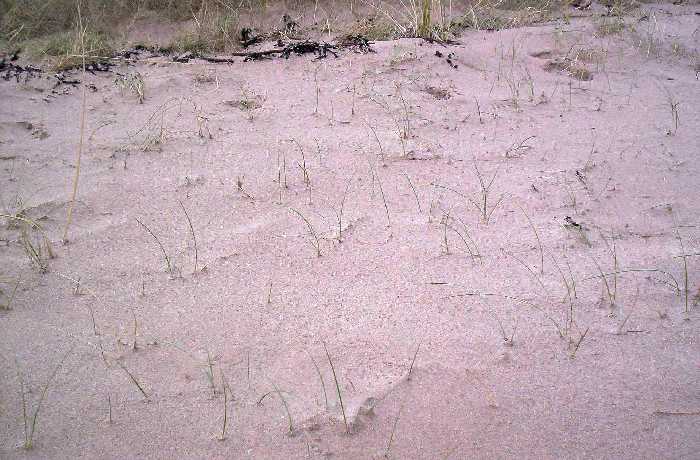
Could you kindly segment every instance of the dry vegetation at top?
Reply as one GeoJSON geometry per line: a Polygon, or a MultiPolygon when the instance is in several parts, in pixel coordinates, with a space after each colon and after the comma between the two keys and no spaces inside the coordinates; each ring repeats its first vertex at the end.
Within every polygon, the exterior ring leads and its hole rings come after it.
{"type": "MultiPolygon", "coordinates": [[[[156,47],[166,52],[219,52],[238,48],[252,37],[273,38],[300,38],[316,34],[322,37],[362,36],[370,40],[386,40],[404,37],[417,37],[443,41],[453,39],[464,29],[495,30],[524,26],[570,15],[570,0],[474,0],[470,1],[434,0],[340,0],[320,3],[312,0],[293,0],[276,2],[264,0],[0,0],[0,49],[12,50],[23,49],[34,59],[49,58],[57,68],[76,67],[83,42],[89,63],[113,56],[117,50],[134,45],[156,47]],[[178,24],[177,31],[165,43],[142,43],[131,39],[130,34],[140,22],[178,24]]],[[[610,11],[622,13],[628,10],[629,0],[615,0],[610,11]]],[[[611,33],[620,26],[619,22],[601,22],[600,33],[611,33]]]]}

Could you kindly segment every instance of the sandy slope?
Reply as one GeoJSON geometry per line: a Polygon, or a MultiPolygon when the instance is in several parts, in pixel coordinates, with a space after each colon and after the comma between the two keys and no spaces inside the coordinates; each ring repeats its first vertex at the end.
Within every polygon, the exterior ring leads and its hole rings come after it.
{"type": "Polygon", "coordinates": [[[3,225],[0,269],[5,295],[19,275],[22,281],[11,311],[0,313],[0,458],[370,458],[384,455],[394,426],[392,458],[696,458],[700,449],[700,350],[697,306],[699,258],[687,257],[689,310],[686,314],[679,230],[687,254],[698,252],[700,110],[697,72],[697,6],[647,6],[656,21],[635,23],[639,33],[594,37],[591,19],[493,33],[469,32],[450,48],[415,40],[377,43],[375,55],[350,53],[316,62],[309,56],[227,65],[177,64],[160,57],[118,69],[122,74],[140,72],[145,82],[145,104],[113,85],[114,74],[88,75],[86,149],[70,244],[59,244],[79,133],[80,89],[61,86],[65,94],[49,96],[52,78],[0,83],[0,172],[4,213],[20,210],[46,228],[57,252],[44,275],[29,266],[16,228],[3,225]],[[23,426],[15,360],[20,364],[32,409],[51,370],[71,348],[42,406],[32,451],[22,450],[23,426]],[[486,224],[466,196],[480,197],[475,163],[488,183],[495,172],[486,211],[503,197],[486,224]],[[587,82],[546,65],[573,50],[593,78],[587,82]],[[614,272],[613,245],[620,270],[657,269],[669,272],[678,284],[660,272],[628,272],[617,276],[614,307],[597,271],[614,272]],[[353,434],[346,434],[323,341],[332,356],[353,434]],[[227,440],[218,442],[223,418],[222,372],[229,384],[227,440]],[[158,235],[176,269],[169,275],[158,247],[136,218],[158,235]],[[320,238],[318,258],[306,225],[290,208],[304,215],[320,238]],[[189,212],[197,239],[197,273],[190,229],[178,199],[189,212]],[[668,97],[678,103],[679,127],[674,127],[668,97]],[[404,151],[396,128],[410,123],[404,151]],[[312,358],[320,367],[328,397],[328,409],[312,358]],[[342,243],[338,241],[338,214],[344,195],[342,243]],[[290,436],[287,417],[277,387],[289,408],[294,428],[290,436]],[[141,383],[148,400],[132,382],[124,367],[141,383]],[[523,209],[538,231],[540,247],[523,209]],[[410,380],[406,377],[419,344],[410,380]]]}

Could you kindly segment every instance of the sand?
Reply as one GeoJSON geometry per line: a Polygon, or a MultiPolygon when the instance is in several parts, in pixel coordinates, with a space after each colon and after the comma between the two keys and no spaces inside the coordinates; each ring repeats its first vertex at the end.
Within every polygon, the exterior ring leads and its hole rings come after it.
{"type": "Polygon", "coordinates": [[[78,195],[67,244],[61,244],[80,134],[81,86],[59,85],[51,73],[23,82],[0,80],[0,177],[3,214],[27,216],[45,229],[55,254],[41,274],[23,251],[21,225],[4,217],[0,235],[0,285],[5,303],[19,277],[20,283],[9,311],[0,311],[0,457],[11,458],[591,458],[698,458],[700,449],[700,349],[697,300],[700,295],[699,107],[697,5],[647,4],[648,17],[627,18],[637,30],[599,36],[591,16],[498,32],[468,31],[449,47],[412,38],[373,44],[376,53],[343,52],[318,61],[311,55],[224,64],[147,57],[112,69],[124,75],[139,73],[145,88],[143,104],[131,90],[114,85],[115,73],[67,74],[87,84],[85,140],[78,195]],[[20,368],[30,422],[46,380],[57,370],[40,408],[31,451],[24,448],[20,368]],[[155,233],[169,259],[169,273],[159,245],[137,220],[155,233]]]}

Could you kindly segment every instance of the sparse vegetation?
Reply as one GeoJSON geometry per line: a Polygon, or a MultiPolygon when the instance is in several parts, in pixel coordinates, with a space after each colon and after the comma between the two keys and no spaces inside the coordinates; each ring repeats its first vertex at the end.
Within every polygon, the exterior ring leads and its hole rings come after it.
{"type": "MultiPolygon", "coordinates": [[[[550,440],[548,454],[571,457],[571,443],[561,437],[561,412],[541,411],[538,423],[513,433],[508,421],[487,426],[493,436],[470,442],[483,429],[471,422],[528,413],[519,403],[541,393],[590,421],[614,421],[616,432],[577,438],[577,452],[593,451],[605,458],[619,453],[611,440],[639,433],[647,412],[667,417],[698,415],[693,407],[658,407],[660,391],[677,395],[660,403],[695,404],[678,386],[689,371],[697,333],[698,206],[693,202],[695,93],[688,91],[695,58],[687,5],[653,5],[632,11],[627,0],[587,6],[587,1],[489,0],[299,0],[280,2],[261,0],[0,0],[0,97],[6,102],[0,123],[0,330],[0,365],[32,362],[32,370],[17,368],[17,404],[0,412],[0,426],[7,427],[9,456],[13,437],[42,457],[76,457],[86,445],[122,458],[186,451],[208,442],[210,454],[256,457],[477,457],[503,450],[516,452],[532,429],[550,440]],[[663,382],[649,389],[644,376],[665,361],[663,382]],[[601,387],[597,405],[571,396],[601,387]],[[54,363],[75,339],[79,356],[54,363]],[[132,436],[143,421],[145,435],[132,436]]],[[[659,432],[627,444],[625,454],[691,452],[685,424],[669,423],[659,432]]],[[[570,417],[568,429],[582,431],[581,419],[570,417]]]]}

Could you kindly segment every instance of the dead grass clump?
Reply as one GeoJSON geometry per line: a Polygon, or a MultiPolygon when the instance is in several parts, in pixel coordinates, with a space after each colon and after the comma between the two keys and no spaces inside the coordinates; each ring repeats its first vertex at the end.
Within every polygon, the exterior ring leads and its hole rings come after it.
{"type": "Polygon", "coordinates": [[[238,10],[230,7],[225,9],[225,4],[202,0],[199,8],[190,10],[192,19],[194,23],[194,29],[186,32],[175,39],[169,47],[177,52],[190,52],[196,54],[212,51],[221,51],[225,49],[237,47],[241,36],[241,31],[239,24],[238,10]]]}
{"type": "Polygon", "coordinates": [[[606,52],[590,48],[586,48],[584,49],[580,49],[573,51],[573,61],[579,61],[589,63],[599,62],[605,57],[605,53],[606,52]]]}
{"type": "Polygon", "coordinates": [[[384,19],[375,15],[358,19],[345,33],[343,37],[349,37],[360,36],[371,41],[384,41],[394,39],[401,36],[401,31],[395,25],[384,19]]]}
{"type": "Polygon", "coordinates": [[[626,26],[624,22],[621,18],[616,17],[612,17],[602,16],[595,24],[595,35],[598,37],[603,37],[617,34],[625,30],[626,26]]]}
{"type": "Polygon", "coordinates": [[[138,72],[137,72],[126,75],[117,74],[114,81],[115,86],[119,89],[122,94],[126,91],[133,94],[136,98],[139,104],[143,104],[145,97],[145,84],[142,75],[138,72]]]}
{"type": "Polygon", "coordinates": [[[86,64],[93,64],[104,61],[114,53],[109,41],[109,37],[105,34],[96,30],[85,29],[81,32],[77,26],[74,30],[59,32],[38,38],[32,39],[25,43],[25,48],[30,56],[37,59],[49,59],[56,70],[66,70],[82,67],[82,47],[84,42],[86,64]]]}
{"type": "Polygon", "coordinates": [[[548,62],[544,65],[544,70],[549,72],[560,71],[565,71],[574,79],[582,81],[589,81],[593,79],[593,75],[591,71],[584,66],[571,59],[555,59],[548,62]]]}
{"type": "Polygon", "coordinates": [[[536,0],[479,0],[472,3],[467,11],[459,18],[453,22],[453,26],[459,29],[471,28],[477,30],[488,30],[493,31],[530,25],[545,21],[551,17],[557,6],[557,2],[536,0]]]}
{"type": "MultiPolygon", "coordinates": [[[[16,295],[19,286],[21,281],[21,277],[18,277],[15,282],[13,287],[10,292],[6,292],[0,287],[0,299],[4,299],[0,303],[0,311],[4,310],[8,311],[12,309],[12,305],[16,295]]],[[[9,284],[11,280],[0,279],[0,284],[6,283],[9,284]]]]}
{"type": "MultiPolygon", "coordinates": [[[[193,27],[174,40],[166,49],[179,52],[201,52],[219,50],[238,45],[240,35],[238,11],[243,3],[215,0],[152,0],[128,1],[82,0],[80,4],[82,23],[86,25],[84,38],[86,53],[90,56],[110,56],[112,51],[110,44],[119,33],[117,25],[130,18],[143,17],[152,11],[154,17],[175,21],[191,20],[193,27]]],[[[37,56],[63,57],[57,67],[66,69],[78,66],[76,44],[80,42],[75,36],[81,33],[77,26],[79,22],[75,0],[0,0],[0,9],[4,14],[0,16],[0,40],[12,46],[20,45],[37,56]]]]}
{"type": "Polygon", "coordinates": [[[450,90],[445,88],[430,86],[425,87],[425,92],[432,96],[436,99],[441,100],[446,100],[451,98],[452,94],[450,90]]]}

